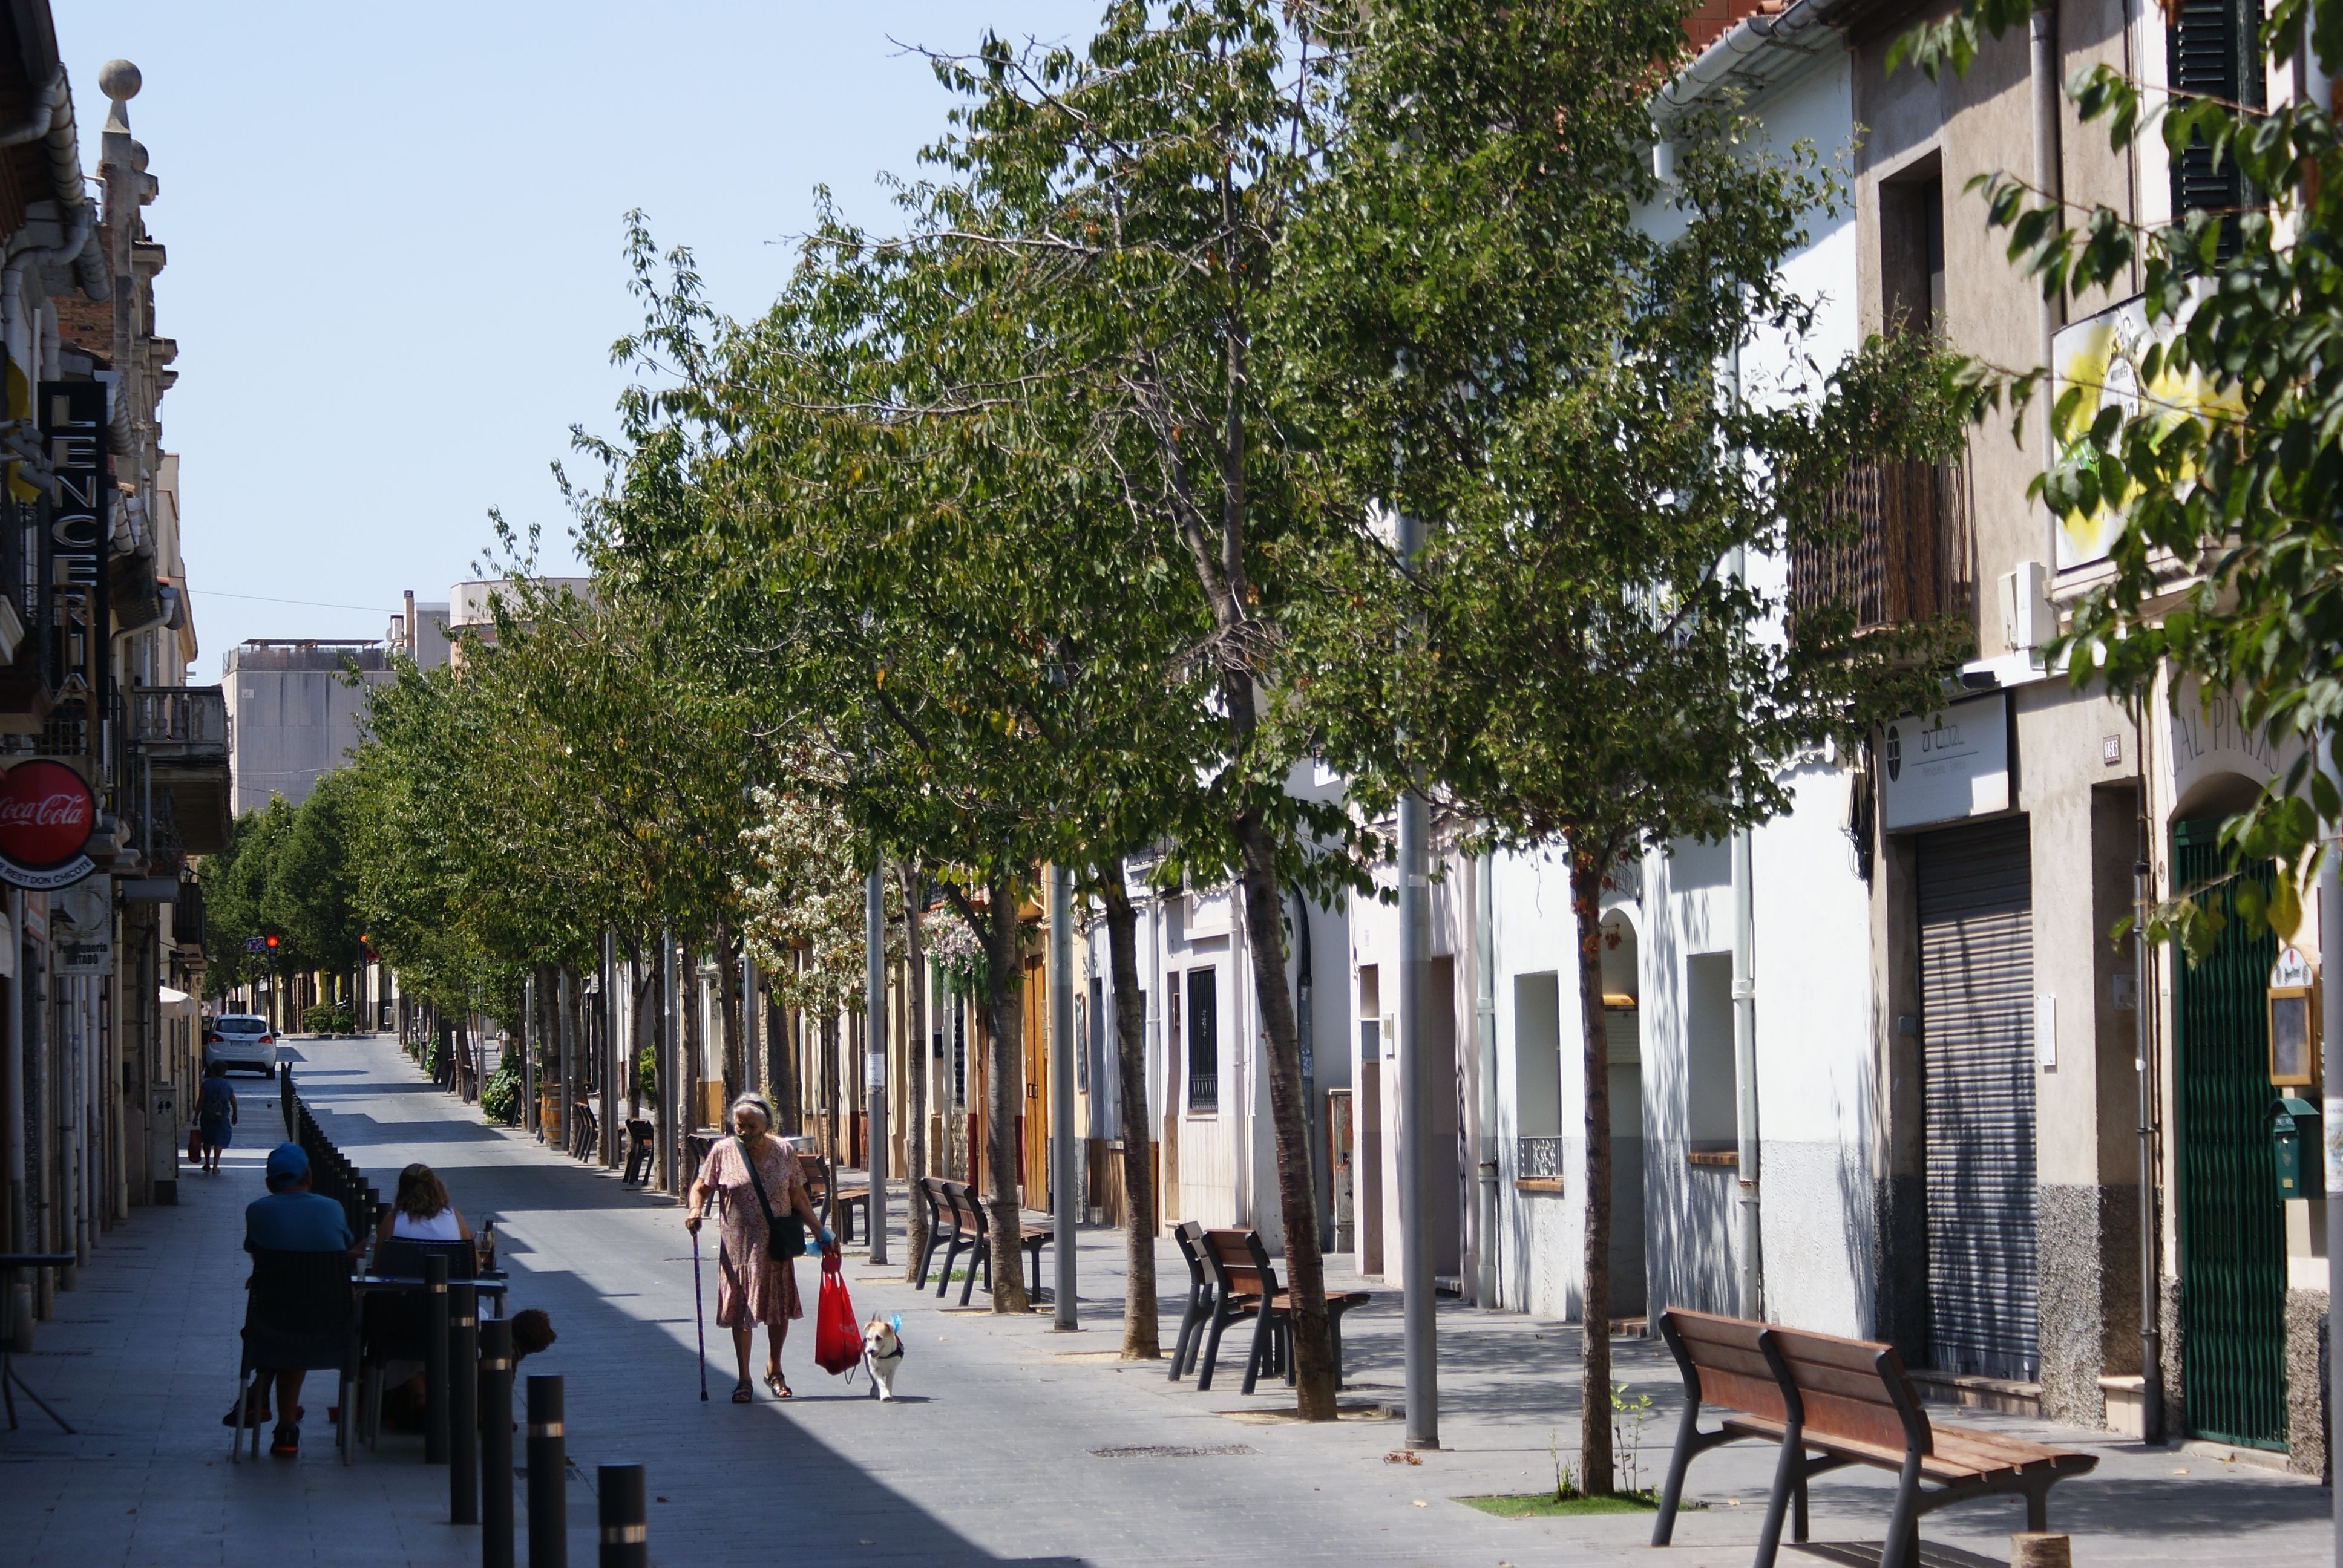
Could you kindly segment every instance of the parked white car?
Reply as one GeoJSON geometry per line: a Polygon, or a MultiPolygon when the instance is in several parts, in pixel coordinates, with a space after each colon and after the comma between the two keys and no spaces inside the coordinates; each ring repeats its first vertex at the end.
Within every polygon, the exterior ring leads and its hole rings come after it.
{"type": "Polygon", "coordinates": [[[266,1018],[255,1015],[220,1015],[212,1020],[205,1038],[204,1060],[206,1066],[217,1061],[231,1070],[250,1070],[272,1077],[277,1065],[277,1040],[266,1018]]]}

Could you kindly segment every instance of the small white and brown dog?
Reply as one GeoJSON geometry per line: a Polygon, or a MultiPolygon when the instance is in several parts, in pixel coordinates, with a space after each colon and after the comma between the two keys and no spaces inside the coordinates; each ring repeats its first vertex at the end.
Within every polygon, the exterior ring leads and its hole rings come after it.
{"type": "Polygon", "coordinates": [[[863,1326],[861,1365],[870,1379],[873,1395],[883,1402],[895,1399],[891,1385],[904,1357],[904,1345],[900,1334],[900,1316],[874,1318],[863,1326]]]}

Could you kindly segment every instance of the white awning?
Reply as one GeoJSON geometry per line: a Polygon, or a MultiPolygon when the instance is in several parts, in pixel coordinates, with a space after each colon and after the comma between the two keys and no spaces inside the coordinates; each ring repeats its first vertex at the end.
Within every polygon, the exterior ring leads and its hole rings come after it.
{"type": "Polygon", "coordinates": [[[164,1016],[185,1017],[192,1015],[195,1010],[193,996],[184,991],[168,986],[160,986],[158,990],[158,998],[164,1016]]]}

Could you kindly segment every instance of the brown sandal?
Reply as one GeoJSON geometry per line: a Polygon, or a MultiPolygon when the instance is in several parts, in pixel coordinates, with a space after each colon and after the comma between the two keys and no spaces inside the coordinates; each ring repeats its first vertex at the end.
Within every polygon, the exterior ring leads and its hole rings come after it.
{"type": "Polygon", "coordinates": [[[793,1398],[793,1391],[779,1373],[767,1373],[763,1379],[765,1385],[776,1400],[786,1401],[793,1398]]]}
{"type": "Polygon", "coordinates": [[[731,1402],[738,1404],[746,1404],[753,1402],[753,1389],[747,1381],[738,1382],[731,1395],[731,1402]]]}

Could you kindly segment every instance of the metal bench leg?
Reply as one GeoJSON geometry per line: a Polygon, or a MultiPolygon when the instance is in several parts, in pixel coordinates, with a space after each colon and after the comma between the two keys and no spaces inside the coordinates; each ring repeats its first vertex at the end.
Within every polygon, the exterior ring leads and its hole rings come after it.
{"type": "Polygon", "coordinates": [[[1654,1549],[1670,1545],[1673,1530],[1689,1463],[1697,1450],[1699,1402],[1688,1396],[1678,1434],[1662,1486],[1651,1543],[1654,1549]]]}
{"type": "Polygon", "coordinates": [[[1219,1347],[1226,1327],[1235,1315],[1216,1306],[1207,1335],[1198,1388],[1199,1392],[1209,1392],[1216,1364],[1219,1347]]]}
{"type": "Polygon", "coordinates": [[[1259,1375],[1265,1362],[1272,1358],[1274,1331],[1272,1313],[1265,1302],[1256,1316],[1256,1323],[1241,1386],[1241,1392],[1249,1395],[1255,1392],[1259,1375]]]}
{"type": "Polygon", "coordinates": [[[1169,1358],[1167,1381],[1177,1382],[1181,1376],[1181,1367],[1184,1358],[1194,1319],[1194,1302],[1192,1289],[1184,1303],[1172,1353],[1169,1358]]]}
{"type": "Polygon", "coordinates": [[[1899,1472],[1898,1488],[1883,1547],[1881,1568],[1919,1568],[1916,1524],[1918,1511],[1921,1454],[1908,1452],[1899,1472]]]}
{"type": "Polygon", "coordinates": [[[1775,1476],[1769,1495],[1754,1568],[1775,1568],[1785,1513],[1793,1493],[1802,1486],[1805,1461],[1799,1424],[1793,1422],[1786,1427],[1779,1449],[1775,1476]]]}
{"type": "Polygon", "coordinates": [[[937,1294],[940,1300],[948,1295],[950,1276],[960,1253],[961,1242],[956,1233],[948,1240],[946,1254],[938,1282],[937,1294]]]}
{"type": "Polygon", "coordinates": [[[2025,1493],[2027,1519],[2026,1530],[2038,1533],[2047,1533],[2046,1508],[2049,1483],[2046,1482],[2027,1488],[2025,1493]]]}
{"type": "Polygon", "coordinates": [[[1809,1538],[1809,1508],[1807,1467],[1801,1464],[1795,1483],[1793,1503],[1793,1541],[1804,1544],[1809,1538]]]}
{"type": "Polygon", "coordinates": [[[990,1266],[990,1253],[988,1238],[980,1233],[974,1241],[960,1301],[961,1306],[969,1305],[980,1270],[983,1272],[986,1288],[990,1293],[991,1287],[990,1266]]]}
{"type": "Polygon", "coordinates": [[[1043,1243],[1037,1241],[1026,1249],[1031,1261],[1031,1284],[1029,1301],[1038,1302],[1041,1292],[1041,1257],[1043,1243]]]}

